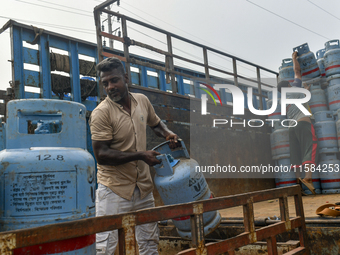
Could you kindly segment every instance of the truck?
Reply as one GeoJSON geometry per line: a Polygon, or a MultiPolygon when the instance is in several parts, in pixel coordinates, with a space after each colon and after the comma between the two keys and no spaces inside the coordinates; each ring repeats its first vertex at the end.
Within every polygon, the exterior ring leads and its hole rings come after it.
{"type": "MultiPolygon", "coordinates": [[[[198,160],[202,166],[215,162],[228,162],[229,166],[239,169],[243,166],[274,165],[271,155],[270,138],[271,126],[267,124],[255,129],[248,121],[268,123],[268,116],[257,116],[249,110],[249,101],[256,110],[266,110],[271,89],[275,87],[278,73],[263,67],[132,18],[104,8],[116,0],[109,0],[93,9],[97,32],[97,44],[91,43],[20,23],[10,19],[0,30],[0,34],[7,29],[11,30],[12,61],[12,76],[11,87],[4,91],[0,91],[0,96],[4,103],[0,104],[0,115],[6,115],[6,103],[14,99],[53,99],[74,101],[85,105],[87,122],[94,109],[106,95],[95,71],[95,65],[106,57],[116,57],[123,61],[130,80],[129,91],[145,94],[150,100],[157,113],[167,126],[184,140],[192,158],[198,160]],[[166,51],[128,37],[127,21],[166,35],[166,51]],[[208,99],[208,94],[203,89],[207,85],[215,87],[219,84],[233,85],[240,89],[243,96],[244,116],[234,116],[233,95],[222,87],[218,90],[218,105],[214,100],[208,99]],[[188,43],[202,49],[203,63],[173,53],[172,43],[174,39],[188,43]],[[121,23],[122,37],[107,33],[101,30],[100,13],[120,17],[121,23]],[[215,67],[209,63],[208,56],[210,52],[231,60],[233,71],[215,67]],[[164,56],[164,62],[129,53],[130,47],[139,47],[164,56]],[[257,77],[250,78],[238,73],[238,64],[246,64],[254,68],[257,77]],[[124,51],[103,46],[103,37],[122,43],[124,51]],[[173,64],[176,59],[204,68],[203,72],[173,64]],[[208,120],[202,121],[202,98],[207,100],[208,120]],[[262,72],[271,73],[274,78],[274,84],[261,77],[262,72]],[[39,71],[33,71],[25,68],[24,63],[39,67],[39,71]],[[227,125],[212,126],[215,119],[222,120],[227,125]],[[206,149],[198,148],[198,144],[204,144],[206,149]],[[56,53],[60,49],[68,54],[56,53]],[[217,142],[220,150],[214,149],[217,142]],[[85,60],[89,57],[95,61],[85,60]]],[[[154,193],[157,207],[124,215],[91,218],[39,227],[0,233],[0,254],[15,254],[15,250],[23,247],[93,235],[99,232],[115,229],[119,229],[119,254],[134,254],[138,251],[134,238],[134,227],[139,224],[158,221],[161,231],[160,254],[339,254],[338,219],[305,218],[300,187],[296,186],[276,188],[274,177],[260,178],[244,178],[244,175],[232,175],[227,178],[213,178],[207,174],[207,183],[216,198],[179,205],[164,206],[156,189],[154,193]],[[202,213],[215,210],[227,210],[222,223],[210,236],[204,237],[202,225],[202,213]],[[178,236],[170,220],[189,215],[192,223],[192,240],[184,240],[178,236]],[[279,217],[272,215],[264,216],[269,203],[276,203],[279,217]],[[257,203],[262,203],[262,213],[258,214],[254,212],[257,203]],[[296,214],[289,214],[292,205],[296,214]]],[[[153,148],[163,141],[148,130],[147,135],[147,149],[153,148]]],[[[87,128],[87,150],[93,155],[92,143],[89,128],[87,128]]],[[[0,133],[3,134],[8,126],[2,122],[0,133]]],[[[6,149],[2,138],[2,149],[6,149]]]]}

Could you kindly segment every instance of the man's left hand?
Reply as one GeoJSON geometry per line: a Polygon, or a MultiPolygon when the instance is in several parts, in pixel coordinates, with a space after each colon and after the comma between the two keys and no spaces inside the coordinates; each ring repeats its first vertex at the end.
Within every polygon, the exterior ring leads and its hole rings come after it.
{"type": "Polygon", "coordinates": [[[169,147],[172,149],[179,147],[180,147],[180,143],[178,142],[179,136],[178,138],[177,134],[171,133],[173,134],[168,134],[170,135],[166,136],[166,140],[169,141],[170,141],[169,147]]]}

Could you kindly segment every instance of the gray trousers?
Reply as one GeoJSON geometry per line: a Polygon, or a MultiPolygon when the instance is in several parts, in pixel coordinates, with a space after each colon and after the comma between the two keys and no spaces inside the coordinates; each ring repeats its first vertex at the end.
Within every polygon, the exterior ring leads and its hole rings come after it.
{"type": "MultiPolygon", "coordinates": [[[[152,192],[143,199],[140,199],[140,192],[138,187],[135,188],[131,201],[124,199],[116,194],[109,188],[101,184],[98,184],[98,188],[96,194],[96,216],[113,215],[121,213],[125,213],[142,209],[155,207],[153,195],[152,192]]],[[[158,255],[159,230],[156,222],[136,226],[135,231],[136,238],[139,248],[139,255],[158,255]]],[[[118,230],[113,231],[109,231],[96,234],[96,247],[97,255],[114,255],[118,240],[118,230]]]]}

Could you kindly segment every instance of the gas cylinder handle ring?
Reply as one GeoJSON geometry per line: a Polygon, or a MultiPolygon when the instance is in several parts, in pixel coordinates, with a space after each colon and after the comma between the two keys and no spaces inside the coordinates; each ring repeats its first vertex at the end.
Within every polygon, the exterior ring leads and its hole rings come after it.
{"type": "MultiPolygon", "coordinates": [[[[170,141],[166,141],[162,143],[153,148],[152,150],[157,150],[157,149],[166,145],[170,144],[170,141]]],[[[181,146],[179,146],[183,148],[183,140],[179,138],[178,141],[179,142],[181,143],[181,146]]],[[[178,148],[178,147],[174,149],[172,150],[174,150],[178,148]]]]}
{"type": "Polygon", "coordinates": [[[162,154],[162,155],[167,154],[171,154],[175,158],[183,156],[183,157],[190,158],[189,154],[184,143],[182,139],[178,139],[178,142],[180,142],[182,146],[172,149],[169,147],[170,141],[166,141],[153,148],[152,150],[156,151],[162,154]]]}

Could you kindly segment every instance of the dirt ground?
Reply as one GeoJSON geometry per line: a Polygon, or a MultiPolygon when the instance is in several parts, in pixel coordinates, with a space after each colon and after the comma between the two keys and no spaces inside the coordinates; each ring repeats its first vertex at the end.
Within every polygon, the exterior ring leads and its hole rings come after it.
{"type": "MultiPolygon", "coordinates": [[[[319,195],[310,195],[302,197],[305,216],[307,218],[312,218],[319,217],[315,212],[318,207],[324,204],[329,203],[333,204],[340,201],[340,194],[329,194],[325,195],[321,194],[319,195]]],[[[277,199],[275,200],[270,200],[257,203],[254,204],[254,214],[255,218],[260,217],[269,217],[280,216],[279,204],[279,200],[277,199]]],[[[243,210],[241,206],[237,207],[221,210],[220,211],[222,217],[225,218],[243,217],[243,210]]],[[[295,212],[294,199],[293,197],[288,197],[289,210],[289,214],[291,217],[295,216],[295,212]]]]}

